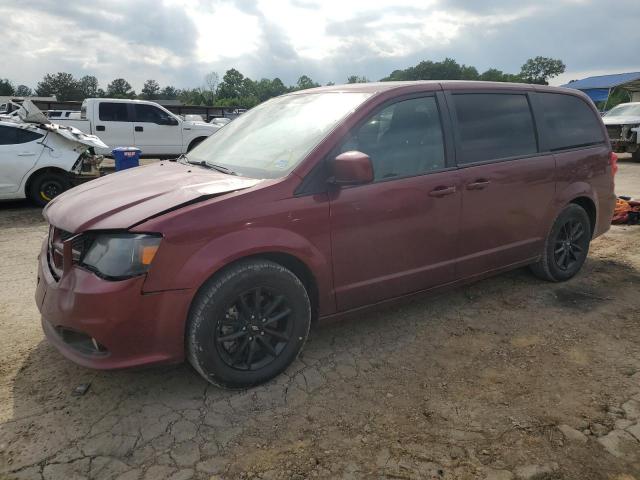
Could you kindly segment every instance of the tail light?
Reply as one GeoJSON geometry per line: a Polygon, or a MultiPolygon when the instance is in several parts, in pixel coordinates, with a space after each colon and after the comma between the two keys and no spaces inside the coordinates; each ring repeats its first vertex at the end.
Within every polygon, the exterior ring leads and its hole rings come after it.
{"type": "Polygon", "coordinates": [[[616,153],[611,151],[610,156],[610,163],[612,170],[614,177],[618,170],[618,158],[616,153]]]}

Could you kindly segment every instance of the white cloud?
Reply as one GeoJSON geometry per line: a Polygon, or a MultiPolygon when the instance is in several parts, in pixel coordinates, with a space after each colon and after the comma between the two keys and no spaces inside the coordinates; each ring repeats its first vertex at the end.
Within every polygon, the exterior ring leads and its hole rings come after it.
{"type": "Polygon", "coordinates": [[[515,6],[508,0],[399,0],[381,5],[370,0],[139,0],[96,0],[81,2],[45,2],[37,0],[2,0],[0,15],[5,21],[3,36],[3,73],[14,82],[34,86],[45,73],[67,71],[76,75],[95,74],[104,86],[115,77],[126,77],[139,91],[145,79],[154,78],[164,85],[171,84],[181,87],[201,85],[206,72],[213,70],[221,74],[233,67],[254,78],[279,76],[288,84],[304,73],[319,81],[342,81],[351,73],[379,79],[397,68],[405,68],[425,59],[439,60],[447,56],[482,69],[493,67],[516,73],[527,58],[538,55],[562,58],[568,67],[567,79],[578,78],[585,72],[640,70],[640,63],[623,45],[639,44],[640,34],[634,21],[640,14],[640,1],[620,0],[618,11],[625,11],[613,36],[602,24],[600,3],[593,0],[541,0],[515,6]]]}

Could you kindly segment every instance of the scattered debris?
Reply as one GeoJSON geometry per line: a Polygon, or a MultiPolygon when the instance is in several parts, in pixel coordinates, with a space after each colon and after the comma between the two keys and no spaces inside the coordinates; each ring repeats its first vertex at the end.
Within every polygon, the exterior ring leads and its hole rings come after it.
{"type": "Polygon", "coordinates": [[[635,201],[629,197],[620,196],[617,200],[612,220],[612,224],[624,224],[635,225],[640,224],[640,201],[635,201]]]}
{"type": "Polygon", "coordinates": [[[86,394],[86,393],[89,389],[91,385],[91,383],[82,383],[78,385],[73,389],[72,394],[74,396],[82,396],[86,394]]]}

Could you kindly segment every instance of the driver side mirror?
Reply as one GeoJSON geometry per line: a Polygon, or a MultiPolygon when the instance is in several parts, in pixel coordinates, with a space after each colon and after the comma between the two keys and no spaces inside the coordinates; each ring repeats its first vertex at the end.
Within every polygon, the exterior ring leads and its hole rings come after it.
{"type": "Polygon", "coordinates": [[[331,175],[330,182],[337,185],[351,185],[364,184],[372,182],[374,178],[372,163],[370,157],[365,153],[358,151],[348,151],[339,155],[331,162],[330,167],[331,175]]]}

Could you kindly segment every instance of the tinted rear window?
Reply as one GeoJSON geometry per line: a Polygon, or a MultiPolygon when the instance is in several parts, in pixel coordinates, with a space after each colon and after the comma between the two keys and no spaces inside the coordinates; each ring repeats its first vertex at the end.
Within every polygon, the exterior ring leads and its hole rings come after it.
{"type": "Polygon", "coordinates": [[[590,145],[604,142],[604,136],[600,125],[600,121],[588,104],[580,98],[570,95],[547,93],[538,93],[539,105],[542,111],[542,116],[545,123],[549,146],[550,150],[557,150],[590,145]]]}
{"type": "Polygon", "coordinates": [[[99,105],[99,119],[102,121],[119,121],[124,122],[129,121],[128,116],[128,111],[126,103],[117,103],[101,102],[99,105]]]}
{"type": "Polygon", "coordinates": [[[537,144],[535,130],[532,115],[526,95],[520,94],[453,94],[455,112],[457,117],[457,131],[460,142],[460,152],[457,161],[462,164],[473,163],[533,154],[537,152],[537,144]]]}
{"type": "Polygon", "coordinates": [[[17,143],[27,143],[38,139],[44,136],[40,134],[35,132],[22,129],[18,129],[17,136],[17,143]]]}
{"type": "Polygon", "coordinates": [[[44,136],[38,133],[27,130],[21,129],[16,127],[0,126],[0,145],[7,145],[27,143],[33,141],[44,136]]]}
{"type": "Polygon", "coordinates": [[[17,143],[17,128],[10,127],[0,126],[0,145],[8,145],[17,143]]]}

